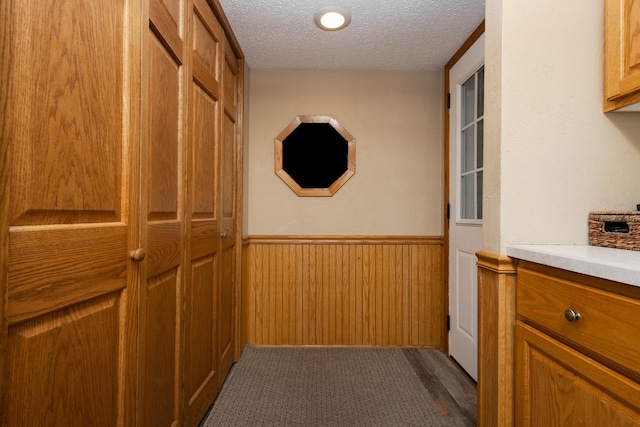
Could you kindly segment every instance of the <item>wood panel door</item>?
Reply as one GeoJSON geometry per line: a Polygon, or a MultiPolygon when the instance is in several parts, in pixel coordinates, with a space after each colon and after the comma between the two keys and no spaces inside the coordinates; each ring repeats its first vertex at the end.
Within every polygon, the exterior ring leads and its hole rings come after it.
{"type": "Polygon", "coordinates": [[[221,72],[220,67],[222,30],[214,14],[205,0],[194,0],[192,12],[191,44],[192,48],[190,92],[190,115],[189,194],[188,211],[190,226],[188,253],[189,265],[186,283],[185,304],[186,309],[185,324],[185,390],[184,399],[186,425],[197,425],[213,401],[219,389],[217,339],[217,323],[219,224],[219,153],[221,72]]]}
{"type": "Polygon", "coordinates": [[[3,247],[0,253],[0,288],[6,285],[0,345],[5,365],[1,381],[0,424],[15,426],[56,426],[133,425],[136,362],[135,323],[139,264],[129,259],[129,251],[138,247],[137,200],[138,172],[140,41],[140,3],[134,0],[91,2],[79,0],[8,0],[0,3],[1,82],[0,99],[2,146],[0,167],[3,247]]]}
{"type": "Polygon", "coordinates": [[[141,269],[140,298],[140,329],[138,426],[171,426],[179,424],[181,408],[181,362],[182,354],[180,342],[182,334],[184,267],[184,188],[185,134],[184,130],[186,93],[184,22],[186,10],[184,0],[150,0],[148,7],[148,26],[144,39],[143,90],[141,200],[142,246],[147,254],[141,269]]]}
{"type": "Polygon", "coordinates": [[[516,322],[516,359],[515,363],[516,397],[516,426],[640,426],[640,384],[636,383],[521,322],[516,322]]]}
{"type": "Polygon", "coordinates": [[[237,209],[238,159],[238,93],[240,73],[239,64],[226,38],[224,38],[224,61],[222,61],[222,101],[223,107],[221,129],[221,227],[220,274],[218,304],[218,350],[219,358],[220,382],[223,382],[235,358],[234,345],[235,326],[236,280],[237,209]]]}

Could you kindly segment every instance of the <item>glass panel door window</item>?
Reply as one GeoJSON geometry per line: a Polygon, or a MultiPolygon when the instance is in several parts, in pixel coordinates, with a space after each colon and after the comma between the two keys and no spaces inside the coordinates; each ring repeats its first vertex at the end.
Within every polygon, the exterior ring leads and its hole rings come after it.
{"type": "Polygon", "coordinates": [[[483,155],[483,130],[484,108],[484,68],[483,66],[460,86],[461,106],[460,110],[461,118],[461,124],[458,149],[459,157],[458,192],[459,196],[458,211],[458,219],[464,222],[481,222],[482,218],[483,155]]]}

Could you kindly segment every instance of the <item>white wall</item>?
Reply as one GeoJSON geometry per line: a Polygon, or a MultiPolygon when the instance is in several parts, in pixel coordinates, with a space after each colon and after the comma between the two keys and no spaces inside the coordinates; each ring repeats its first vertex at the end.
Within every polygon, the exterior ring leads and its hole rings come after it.
{"type": "Polygon", "coordinates": [[[250,235],[442,235],[443,175],[442,128],[442,72],[311,71],[251,70],[249,86],[249,131],[247,141],[245,175],[248,199],[245,208],[246,233],[250,235]],[[298,115],[329,115],[337,119],[356,139],[356,174],[332,197],[298,197],[274,174],[274,138],[298,115]]]}
{"type": "Polygon", "coordinates": [[[539,0],[534,2],[521,0],[486,0],[486,74],[487,104],[486,108],[485,223],[484,231],[485,249],[504,254],[506,244],[586,244],[588,240],[588,215],[591,210],[632,210],[640,200],[640,113],[602,113],[602,69],[603,5],[601,1],[567,0],[539,0]]]}

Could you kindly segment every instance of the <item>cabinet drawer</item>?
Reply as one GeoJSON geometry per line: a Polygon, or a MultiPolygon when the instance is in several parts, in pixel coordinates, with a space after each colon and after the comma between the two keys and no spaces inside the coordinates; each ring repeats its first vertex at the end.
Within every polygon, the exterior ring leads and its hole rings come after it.
{"type": "Polygon", "coordinates": [[[562,340],[574,343],[586,351],[601,355],[640,376],[640,302],[636,300],[609,292],[585,286],[575,282],[560,279],[522,268],[518,270],[517,283],[517,315],[547,330],[562,340]],[[568,309],[580,314],[580,318],[572,323],[565,319],[565,311],[568,309]]]}

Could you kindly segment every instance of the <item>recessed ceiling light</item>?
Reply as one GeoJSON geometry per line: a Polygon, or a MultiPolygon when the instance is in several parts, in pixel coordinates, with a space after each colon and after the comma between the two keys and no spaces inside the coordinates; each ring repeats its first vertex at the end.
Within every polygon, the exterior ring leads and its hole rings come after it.
{"type": "Polygon", "coordinates": [[[317,12],[314,16],[315,23],[320,28],[327,31],[334,31],[342,29],[349,25],[351,18],[349,12],[339,7],[325,7],[317,12]]]}

